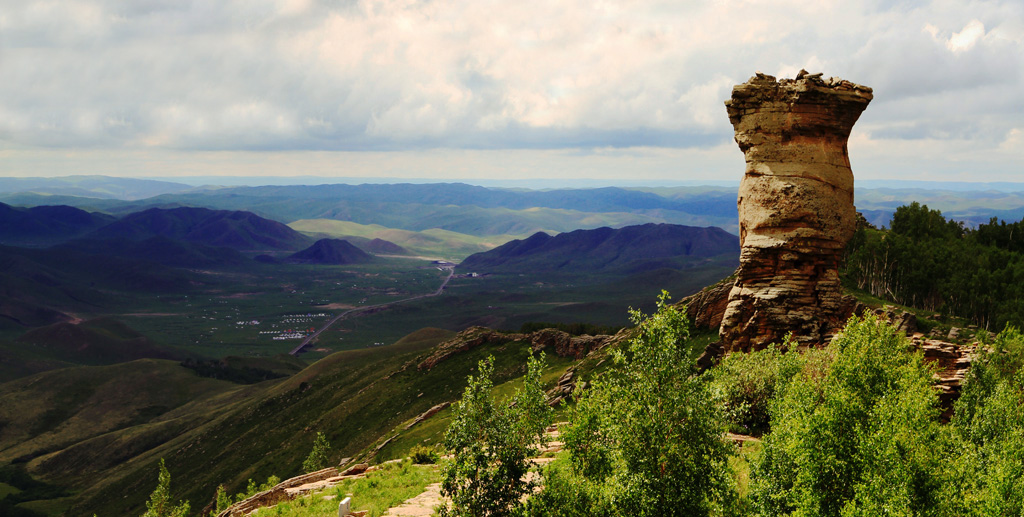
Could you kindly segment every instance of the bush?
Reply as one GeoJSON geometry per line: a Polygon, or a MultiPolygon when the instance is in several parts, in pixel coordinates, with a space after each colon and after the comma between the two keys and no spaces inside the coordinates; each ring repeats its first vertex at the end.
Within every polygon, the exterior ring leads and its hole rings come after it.
{"type": "Polygon", "coordinates": [[[302,468],[305,473],[311,473],[328,467],[328,456],[330,449],[330,445],[325,435],[318,431],[311,451],[302,464],[302,468]]]}
{"type": "Polygon", "coordinates": [[[508,400],[498,401],[491,394],[492,387],[493,356],[479,363],[477,377],[470,377],[462,399],[454,408],[452,421],[445,437],[445,445],[453,455],[453,459],[443,467],[441,493],[450,499],[450,503],[440,508],[440,516],[471,516],[475,517],[507,515],[517,512],[522,506],[521,499],[533,489],[535,482],[523,479],[530,465],[527,459],[536,454],[539,445],[544,439],[544,431],[551,419],[552,410],[546,403],[546,398],[541,386],[540,376],[545,364],[543,354],[539,358],[529,357],[523,387],[508,400]]]}
{"type": "Polygon", "coordinates": [[[721,362],[708,372],[711,382],[711,394],[723,410],[731,431],[743,434],[760,435],[770,430],[769,405],[776,393],[802,368],[802,357],[796,350],[796,344],[789,336],[782,345],[773,344],[763,350],[747,353],[732,353],[723,358],[721,362]]]}
{"type": "Polygon", "coordinates": [[[919,353],[911,353],[909,341],[890,326],[872,317],[861,320],[854,317],[816,360],[805,360],[801,371],[780,390],[770,406],[772,429],[763,442],[763,453],[752,467],[752,497],[763,515],[807,515],[830,516],[879,515],[948,515],[949,501],[942,498],[944,481],[942,433],[939,424],[938,392],[933,388],[932,372],[919,353]]]}
{"type": "Polygon", "coordinates": [[[440,456],[434,447],[430,447],[421,445],[416,445],[410,451],[410,458],[414,464],[435,464],[440,458],[440,456]]]}
{"type": "Polygon", "coordinates": [[[164,459],[160,458],[159,465],[158,484],[155,490],[151,493],[149,501],[146,504],[147,510],[142,517],[186,517],[191,507],[187,501],[176,503],[172,501],[170,494],[170,486],[171,476],[165,465],[164,459]]]}
{"type": "Polygon", "coordinates": [[[577,405],[570,413],[571,425],[562,435],[569,458],[569,466],[548,468],[545,489],[531,501],[531,513],[537,515],[618,515],[626,507],[633,516],[688,516],[709,515],[724,512],[734,499],[728,460],[733,448],[724,438],[724,422],[709,393],[707,378],[698,375],[689,340],[688,323],[683,313],[668,305],[668,294],[664,291],[658,299],[656,314],[646,317],[638,311],[631,311],[631,317],[637,325],[637,335],[628,343],[626,352],[613,351],[616,367],[610,370],[577,399],[577,405]]]}
{"type": "Polygon", "coordinates": [[[962,515],[1024,515],[1024,413],[1020,409],[1024,404],[1024,335],[1015,328],[1008,328],[996,337],[990,349],[979,354],[965,379],[961,396],[954,406],[955,412],[951,427],[960,455],[956,462],[958,478],[950,492],[956,494],[961,505],[957,510],[962,515]]]}

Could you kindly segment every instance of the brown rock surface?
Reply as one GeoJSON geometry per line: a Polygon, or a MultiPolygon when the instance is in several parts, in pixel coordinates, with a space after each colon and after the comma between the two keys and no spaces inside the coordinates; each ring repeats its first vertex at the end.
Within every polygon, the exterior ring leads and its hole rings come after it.
{"type": "Polygon", "coordinates": [[[741,245],[740,265],[719,332],[727,350],[753,350],[781,340],[790,331],[800,343],[814,344],[826,342],[852,312],[853,302],[843,298],[837,269],[845,246],[855,230],[856,214],[853,203],[853,178],[846,145],[852,127],[872,98],[871,89],[835,77],[824,81],[820,75],[801,72],[796,79],[779,79],[758,73],[746,83],[735,86],[726,107],[735,131],[735,140],[745,155],[746,167],[738,198],[741,245]]]}

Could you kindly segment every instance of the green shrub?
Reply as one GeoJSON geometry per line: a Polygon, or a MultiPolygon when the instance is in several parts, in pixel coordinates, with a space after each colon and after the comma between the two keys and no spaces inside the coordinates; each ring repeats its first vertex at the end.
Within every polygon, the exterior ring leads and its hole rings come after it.
{"type": "Polygon", "coordinates": [[[151,493],[150,498],[146,505],[147,510],[142,517],[185,517],[188,515],[190,508],[188,501],[175,503],[171,498],[170,493],[170,486],[171,476],[165,465],[164,459],[160,458],[159,465],[158,484],[155,490],[151,493]]]}
{"type": "Polygon", "coordinates": [[[958,478],[950,492],[957,496],[961,506],[957,509],[961,515],[1024,515],[1024,412],[1020,411],[1024,404],[1024,334],[1014,328],[1008,328],[996,337],[989,350],[981,351],[965,379],[961,396],[956,403],[951,428],[960,454],[956,462],[958,478]]]}
{"type": "Polygon", "coordinates": [[[325,435],[318,431],[311,451],[302,464],[302,468],[305,473],[311,473],[328,467],[328,456],[330,449],[330,445],[325,435]]]}
{"type": "Polygon", "coordinates": [[[436,464],[440,458],[440,456],[434,447],[420,445],[416,445],[411,449],[409,454],[411,459],[414,464],[436,464]]]}
{"type": "Polygon", "coordinates": [[[529,357],[523,387],[508,400],[498,401],[492,395],[493,356],[479,363],[477,377],[470,377],[462,399],[454,408],[452,421],[445,435],[445,445],[454,458],[443,467],[441,493],[450,499],[450,503],[440,508],[440,516],[470,516],[477,517],[507,515],[520,511],[522,497],[533,489],[535,481],[523,479],[531,465],[527,460],[538,452],[538,446],[544,439],[544,431],[551,419],[552,409],[547,405],[540,378],[544,367],[543,354],[539,358],[529,357]]]}
{"type": "Polygon", "coordinates": [[[778,390],[802,368],[802,357],[796,350],[796,344],[788,337],[782,345],[773,344],[763,350],[747,353],[735,353],[725,356],[722,361],[707,373],[711,379],[711,393],[715,400],[722,408],[732,431],[743,434],[760,435],[768,431],[770,422],[768,405],[778,390]]]}
{"type": "Polygon", "coordinates": [[[569,458],[569,467],[548,468],[545,489],[530,505],[533,515],[565,515],[569,511],[582,515],[619,515],[626,508],[632,516],[693,516],[717,514],[726,510],[735,498],[727,459],[734,449],[724,438],[724,421],[709,392],[707,377],[698,375],[689,340],[688,323],[683,313],[668,305],[668,294],[663,292],[657,302],[658,312],[647,317],[638,311],[631,311],[631,317],[638,326],[636,336],[628,343],[626,351],[613,351],[616,367],[594,381],[592,388],[581,395],[570,415],[571,425],[562,435],[569,458]]]}
{"type": "Polygon", "coordinates": [[[944,474],[944,442],[939,422],[938,394],[933,387],[932,372],[919,353],[911,353],[909,340],[890,326],[872,317],[862,319],[853,318],[822,354],[806,360],[800,372],[780,390],[770,406],[772,429],[763,442],[763,452],[752,468],[752,496],[762,515],[783,515],[852,516],[859,515],[948,515],[949,501],[943,500],[944,474]]]}

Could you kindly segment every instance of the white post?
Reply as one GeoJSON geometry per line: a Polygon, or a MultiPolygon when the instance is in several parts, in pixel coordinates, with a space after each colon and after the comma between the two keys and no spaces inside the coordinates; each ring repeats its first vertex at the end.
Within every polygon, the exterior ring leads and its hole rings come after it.
{"type": "Polygon", "coordinates": [[[338,517],[346,517],[350,513],[351,497],[347,497],[341,501],[339,505],[338,512],[338,517]]]}

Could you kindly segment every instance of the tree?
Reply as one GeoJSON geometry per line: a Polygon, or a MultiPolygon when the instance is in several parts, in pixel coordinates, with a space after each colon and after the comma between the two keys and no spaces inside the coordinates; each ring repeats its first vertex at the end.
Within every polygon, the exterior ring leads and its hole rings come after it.
{"type": "Polygon", "coordinates": [[[513,515],[521,510],[521,498],[533,489],[535,482],[524,479],[530,465],[528,459],[536,453],[544,438],[544,430],[550,422],[552,410],[547,404],[540,377],[545,365],[543,354],[539,358],[529,357],[523,387],[507,400],[498,400],[492,396],[493,356],[479,362],[477,377],[470,376],[461,401],[454,408],[452,421],[445,436],[445,445],[454,457],[443,469],[441,491],[452,502],[440,509],[440,515],[477,517],[513,515]]]}
{"type": "Polygon", "coordinates": [[[707,378],[698,375],[685,314],[668,305],[668,293],[663,291],[657,302],[657,312],[650,316],[631,310],[631,318],[637,325],[635,337],[628,343],[625,351],[614,350],[615,367],[593,382],[593,386],[577,399],[577,405],[571,413],[571,426],[561,435],[569,457],[569,466],[555,466],[545,472],[546,489],[531,500],[531,511],[537,515],[620,515],[625,507],[632,516],[696,516],[720,513],[734,501],[728,458],[733,446],[724,439],[725,427],[721,413],[710,395],[707,378]]]}
{"type": "Polygon", "coordinates": [[[176,503],[171,500],[170,491],[170,486],[171,476],[165,465],[164,459],[160,458],[159,465],[158,484],[155,490],[150,494],[150,499],[146,504],[147,510],[142,517],[185,517],[191,509],[188,501],[176,503]]]}
{"type": "Polygon", "coordinates": [[[215,506],[214,513],[218,514],[229,507],[232,503],[231,497],[227,493],[225,487],[222,485],[218,485],[215,497],[215,506]]]}
{"type": "Polygon", "coordinates": [[[957,400],[951,426],[959,456],[955,462],[958,468],[957,482],[950,490],[961,504],[957,514],[970,516],[1005,515],[1024,515],[1024,414],[1020,409],[1024,404],[1024,334],[1012,327],[1001,332],[989,348],[980,350],[964,381],[961,397],[957,400]]]}
{"type": "Polygon", "coordinates": [[[328,464],[328,456],[330,449],[330,445],[326,437],[323,432],[317,432],[311,452],[304,461],[302,467],[303,471],[307,473],[314,472],[326,468],[328,464]]]}
{"type": "Polygon", "coordinates": [[[933,388],[932,372],[919,353],[912,353],[909,341],[894,328],[872,317],[861,319],[853,318],[816,361],[807,361],[801,371],[779,392],[770,406],[771,432],[763,441],[763,452],[752,468],[752,496],[763,516],[789,515],[848,516],[865,515],[949,515],[949,501],[943,497],[944,478],[944,438],[939,422],[938,392],[933,388]]]}

